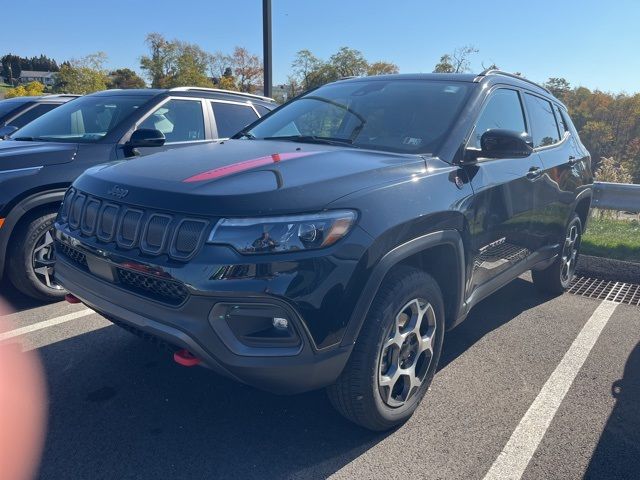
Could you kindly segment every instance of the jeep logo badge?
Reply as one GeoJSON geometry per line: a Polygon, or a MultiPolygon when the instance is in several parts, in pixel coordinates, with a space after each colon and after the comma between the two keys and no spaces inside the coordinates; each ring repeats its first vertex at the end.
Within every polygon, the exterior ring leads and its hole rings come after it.
{"type": "Polygon", "coordinates": [[[116,197],[120,199],[124,198],[129,192],[128,190],[123,188],[118,185],[116,185],[107,191],[107,195],[111,195],[116,197]]]}

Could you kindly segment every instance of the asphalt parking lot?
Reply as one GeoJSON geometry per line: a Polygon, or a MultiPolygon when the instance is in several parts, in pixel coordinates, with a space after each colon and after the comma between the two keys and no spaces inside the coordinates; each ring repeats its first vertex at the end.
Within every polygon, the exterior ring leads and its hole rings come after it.
{"type": "Polygon", "coordinates": [[[526,478],[637,478],[640,466],[640,308],[565,294],[556,298],[540,295],[525,275],[478,305],[464,324],[446,335],[443,358],[429,394],[412,419],[398,430],[379,435],[354,427],[332,410],[322,391],[291,397],[274,396],[222,379],[204,369],[176,366],[170,355],[114,326],[82,306],[65,304],[38,305],[20,296],[6,285],[0,287],[15,312],[9,316],[13,329],[20,329],[24,348],[38,349],[47,375],[50,399],[48,434],[40,472],[41,479],[276,478],[526,478]]]}

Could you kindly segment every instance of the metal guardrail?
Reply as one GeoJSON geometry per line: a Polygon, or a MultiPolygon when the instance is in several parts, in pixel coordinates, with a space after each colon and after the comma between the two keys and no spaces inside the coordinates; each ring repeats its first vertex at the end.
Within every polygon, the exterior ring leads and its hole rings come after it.
{"type": "Polygon", "coordinates": [[[593,190],[593,194],[591,206],[593,208],[640,213],[640,184],[630,184],[603,182],[594,182],[593,190]]]}

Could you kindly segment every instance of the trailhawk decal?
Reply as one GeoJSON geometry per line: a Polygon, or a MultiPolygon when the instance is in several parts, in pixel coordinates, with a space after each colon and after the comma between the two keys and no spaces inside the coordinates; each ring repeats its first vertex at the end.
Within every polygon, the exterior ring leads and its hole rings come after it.
{"type": "Polygon", "coordinates": [[[254,168],[274,164],[279,162],[312,155],[322,153],[322,151],[313,151],[311,152],[296,152],[278,153],[240,162],[200,173],[183,180],[184,183],[189,183],[217,179],[254,168]]]}

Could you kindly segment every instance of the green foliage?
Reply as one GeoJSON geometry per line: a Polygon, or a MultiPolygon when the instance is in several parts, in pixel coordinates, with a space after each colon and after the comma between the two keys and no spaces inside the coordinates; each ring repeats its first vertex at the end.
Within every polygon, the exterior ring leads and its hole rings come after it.
{"type": "Polygon", "coordinates": [[[36,82],[31,82],[25,85],[21,85],[12,89],[8,90],[5,94],[5,98],[10,98],[26,96],[38,96],[43,94],[45,87],[42,83],[35,81],[36,82]]]}
{"type": "Polygon", "coordinates": [[[212,87],[213,83],[207,74],[210,62],[210,55],[197,45],[178,40],[168,40],[158,33],[147,34],[146,42],[150,51],[149,55],[141,57],[140,65],[151,82],[151,86],[155,88],[169,88],[181,86],[189,86],[212,87]]]}
{"type": "Polygon", "coordinates": [[[7,54],[0,58],[1,71],[0,75],[6,78],[9,84],[15,84],[20,75],[22,70],[26,70],[52,72],[57,72],[59,69],[58,65],[56,61],[42,54],[38,57],[34,56],[29,58],[11,54],[7,54]]]}
{"type": "Polygon", "coordinates": [[[104,52],[98,52],[82,58],[72,60],[63,64],[57,75],[54,90],[59,93],[64,93],[87,94],[106,89],[109,81],[104,65],[106,63],[107,57],[104,52]]]}
{"type": "Polygon", "coordinates": [[[640,262],[640,223],[636,220],[626,220],[602,219],[592,218],[589,222],[585,234],[582,239],[581,250],[584,254],[617,259],[627,261],[633,261],[640,262]]]}
{"type": "Polygon", "coordinates": [[[146,87],[146,82],[132,70],[127,68],[121,68],[123,69],[118,69],[109,73],[109,82],[108,87],[111,88],[123,89],[142,88],[146,87]]]}
{"type": "Polygon", "coordinates": [[[298,51],[292,65],[293,73],[289,78],[288,84],[284,86],[289,98],[299,93],[344,77],[398,73],[398,66],[392,63],[381,61],[369,63],[360,51],[347,47],[342,47],[326,61],[317,57],[307,49],[298,51]]]}

